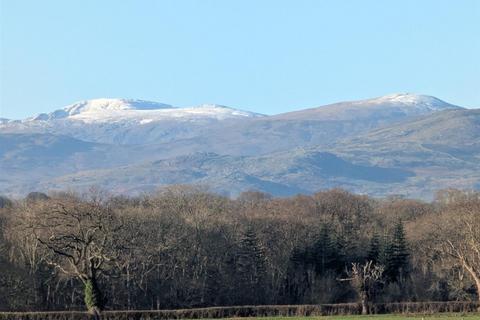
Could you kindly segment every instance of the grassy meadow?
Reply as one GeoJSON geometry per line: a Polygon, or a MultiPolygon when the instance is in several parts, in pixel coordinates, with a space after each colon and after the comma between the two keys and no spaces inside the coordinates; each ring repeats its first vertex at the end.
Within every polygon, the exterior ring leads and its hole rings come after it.
{"type": "Polygon", "coordinates": [[[361,320],[365,319],[384,320],[391,320],[414,319],[418,319],[433,320],[438,319],[445,320],[454,319],[458,320],[462,319],[475,320],[480,320],[480,314],[435,314],[433,315],[373,315],[363,316],[359,315],[339,316],[330,316],[308,317],[272,317],[250,318],[234,318],[237,319],[251,319],[274,320],[339,320],[361,320]]]}

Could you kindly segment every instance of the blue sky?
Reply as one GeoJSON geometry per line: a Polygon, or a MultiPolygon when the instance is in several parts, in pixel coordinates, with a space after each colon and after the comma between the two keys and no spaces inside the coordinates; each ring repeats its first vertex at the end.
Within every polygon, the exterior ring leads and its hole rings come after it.
{"type": "Polygon", "coordinates": [[[396,92],[413,92],[433,95],[452,103],[469,107],[480,107],[480,1],[404,0],[381,1],[295,0],[288,1],[246,0],[191,1],[185,0],[111,0],[43,1],[1,0],[0,117],[21,118],[41,112],[50,111],[79,100],[103,97],[121,97],[151,100],[182,106],[204,103],[216,103],[269,114],[273,114],[340,101],[373,97],[396,92]]]}

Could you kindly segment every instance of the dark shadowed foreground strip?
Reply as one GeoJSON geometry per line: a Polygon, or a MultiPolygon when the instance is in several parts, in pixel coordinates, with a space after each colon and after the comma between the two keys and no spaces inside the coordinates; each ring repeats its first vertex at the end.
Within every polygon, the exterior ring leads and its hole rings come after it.
{"type": "MultiPolygon", "coordinates": [[[[205,308],[170,310],[142,310],[106,311],[102,313],[102,319],[107,320],[150,320],[181,319],[214,319],[223,318],[288,316],[292,317],[313,316],[352,315],[361,314],[361,305],[354,303],[346,303],[344,304],[302,305],[278,305],[256,306],[217,307],[205,308]]],[[[475,302],[457,302],[419,302],[375,304],[371,310],[376,314],[422,314],[429,315],[439,313],[463,313],[475,312],[479,305],[475,302]]],[[[0,313],[0,319],[17,320],[77,320],[90,319],[90,315],[86,312],[74,311],[60,311],[56,312],[6,312],[0,313]]]]}

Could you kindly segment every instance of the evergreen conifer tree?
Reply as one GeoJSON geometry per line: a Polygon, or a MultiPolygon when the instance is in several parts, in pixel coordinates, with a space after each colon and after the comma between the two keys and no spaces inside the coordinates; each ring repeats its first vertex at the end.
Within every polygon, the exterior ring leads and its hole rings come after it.
{"type": "Polygon", "coordinates": [[[394,282],[407,275],[409,271],[409,256],[410,256],[407,242],[403,224],[400,220],[394,227],[393,237],[390,240],[386,248],[385,253],[385,273],[389,280],[394,282]]]}
{"type": "Polygon", "coordinates": [[[369,247],[367,255],[367,261],[371,261],[375,264],[380,264],[381,256],[382,252],[381,251],[381,244],[379,235],[375,232],[372,237],[370,241],[369,247]]]}
{"type": "Polygon", "coordinates": [[[321,229],[318,237],[313,246],[312,251],[312,256],[315,268],[316,273],[319,275],[323,275],[327,270],[336,269],[338,254],[335,242],[331,235],[331,232],[327,225],[323,225],[321,229]]]}

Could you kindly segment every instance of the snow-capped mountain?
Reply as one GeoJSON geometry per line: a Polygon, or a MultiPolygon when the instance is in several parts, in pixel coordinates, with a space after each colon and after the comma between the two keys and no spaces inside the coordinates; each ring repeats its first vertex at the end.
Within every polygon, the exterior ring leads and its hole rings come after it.
{"type": "Polygon", "coordinates": [[[443,110],[456,109],[461,107],[453,105],[432,96],[409,93],[398,93],[371,99],[341,102],[315,108],[308,109],[286,113],[277,116],[277,118],[287,119],[304,119],[327,120],[378,120],[378,122],[384,122],[392,119],[397,120],[403,117],[408,117],[421,115],[443,110]]]}
{"type": "Polygon", "coordinates": [[[74,138],[92,142],[126,144],[139,144],[171,141],[177,139],[186,138],[198,135],[198,131],[202,131],[209,126],[214,126],[229,120],[237,120],[264,117],[260,114],[231,108],[224,106],[212,104],[207,104],[191,107],[174,107],[170,105],[161,103],[141,100],[115,99],[95,99],[78,102],[49,113],[42,113],[36,116],[19,121],[0,123],[0,132],[11,133],[25,133],[32,132],[65,135],[74,138]]]}
{"type": "Polygon", "coordinates": [[[188,150],[199,152],[209,151],[220,154],[245,155],[257,155],[291,149],[297,147],[334,147],[340,140],[403,121],[407,121],[423,115],[427,115],[444,110],[464,109],[429,96],[410,94],[398,94],[367,100],[343,102],[314,108],[254,119],[250,121],[237,121],[226,128],[220,127],[212,127],[200,136],[173,142],[167,148],[188,150]]]}
{"type": "Polygon", "coordinates": [[[480,145],[477,141],[480,134],[480,110],[464,109],[430,96],[410,94],[395,94],[367,100],[351,101],[276,115],[268,116],[217,105],[204,105],[182,108],[149,101],[118,99],[98,99],[79,102],[54,111],[22,120],[0,120],[0,194],[22,194],[35,190],[87,188],[92,185],[97,185],[115,193],[133,193],[153,190],[161,185],[198,183],[209,185],[213,190],[234,195],[246,189],[257,189],[279,195],[312,192],[324,188],[341,187],[354,191],[380,196],[393,193],[417,197],[430,197],[436,189],[449,187],[480,188],[480,145]]]}
{"type": "Polygon", "coordinates": [[[246,154],[259,154],[302,145],[312,146],[333,143],[338,139],[420,115],[428,114],[439,110],[460,108],[433,97],[413,94],[396,94],[373,99],[345,102],[271,116],[265,116],[260,114],[213,104],[206,104],[194,107],[174,107],[170,105],[151,101],[119,99],[97,99],[78,102],[49,113],[45,113],[20,121],[0,123],[0,132],[13,133],[25,133],[32,132],[64,135],[77,139],[100,143],[133,144],[170,143],[169,149],[174,151],[179,148],[197,152],[210,151],[222,154],[227,150],[237,155],[246,154]]]}
{"type": "Polygon", "coordinates": [[[75,103],[47,114],[46,113],[42,113],[28,120],[39,120],[43,121],[59,119],[72,118],[76,116],[79,118],[101,119],[106,115],[116,113],[119,117],[123,114],[128,114],[128,111],[139,110],[148,110],[171,109],[174,107],[166,104],[142,100],[120,99],[94,99],[92,100],[87,100],[75,103]]]}
{"type": "Polygon", "coordinates": [[[364,101],[374,104],[394,103],[396,104],[405,106],[407,108],[415,108],[421,110],[428,111],[436,111],[455,108],[458,108],[458,106],[453,105],[439,99],[435,97],[426,95],[421,95],[410,93],[399,93],[395,94],[392,94],[364,101]]]}
{"type": "Polygon", "coordinates": [[[258,117],[263,115],[255,113],[234,109],[219,105],[211,104],[204,104],[199,106],[179,108],[166,104],[155,102],[142,100],[122,99],[94,99],[75,103],[66,107],[47,114],[43,113],[25,121],[44,121],[64,119],[69,120],[77,120],[87,122],[103,122],[129,120],[134,120],[140,123],[147,123],[153,121],[158,121],[174,119],[194,120],[201,119],[212,119],[221,120],[240,117],[258,117]]]}

